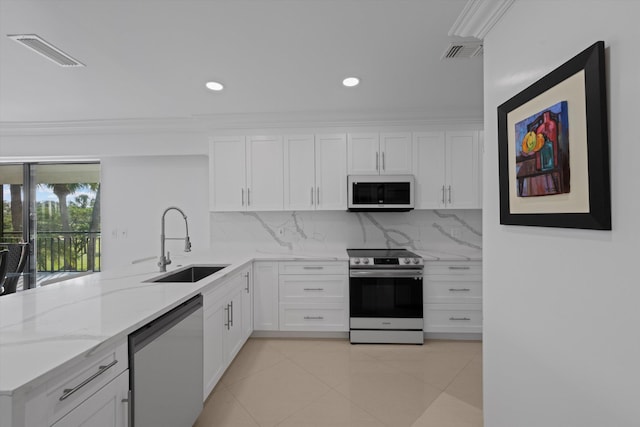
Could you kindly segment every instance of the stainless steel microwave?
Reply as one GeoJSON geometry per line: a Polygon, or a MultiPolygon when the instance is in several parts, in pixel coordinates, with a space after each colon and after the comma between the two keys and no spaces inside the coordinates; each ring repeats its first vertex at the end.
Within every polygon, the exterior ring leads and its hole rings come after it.
{"type": "Polygon", "coordinates": [[[348,211],[407,211],[414,209],[414,193],[415,181],[413,175],[348,175],[348,211]]]}

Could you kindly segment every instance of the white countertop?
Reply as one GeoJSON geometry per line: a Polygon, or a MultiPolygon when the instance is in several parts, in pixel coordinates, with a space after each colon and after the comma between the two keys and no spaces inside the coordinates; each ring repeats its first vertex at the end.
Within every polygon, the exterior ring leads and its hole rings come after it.
{"type": "MultiPolygon", "coordinates": [[[[11,395],[28,386],[36,387],[48,379],[47,375],[55,369],[75,362],[98,347],[108,345],[126,339],[127,335],[143,325],[202,291],[215,287],[221,279],[237,271],[253,260],[283,261],[290,260],[348,260],[347,254],[343,249],[332,253],[297,254],[272,252],[238,253],[205,253],[176,256],[166,270],[171,271],[192,264],[231,264],[227,268],[196,283],[149,283],[144,281],[164,274],[157,271],[156,259],[130,266],[124,271],[92,274],[39,288],[0,297],[0,395],[11,395]]],[[[418,251],[427,260],[472,260],[466,256],[447,256],[439,257],[418,251]]]]}

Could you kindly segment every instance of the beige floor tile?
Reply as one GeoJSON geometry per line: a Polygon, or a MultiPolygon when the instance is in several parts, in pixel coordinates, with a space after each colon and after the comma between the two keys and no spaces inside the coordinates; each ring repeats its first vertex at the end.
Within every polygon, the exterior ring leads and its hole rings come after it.
{"type": "Polygon", "coordinates": [[[256,421],[262,427],[274,426],[295,412],[308,405],[330,390],[326,385],[291,361],[286,359],[273,366],[266,368],[228,386],[229,390],[256,421]]]}
{"type": "Polygon", "coordinates": [[[415,360],[387,360],[386,363],[412,376],[436,387],[443,392],[472,359],[473,355],[456,352],[455,353],[443,352],[427,352],[422,355],[422,358],[415,360]]]}
{"type": "Polygon", "coordinates": [[[281,423],[277,427],[386,427],[382,423],[377,420],[371,415],[355,405],[344,396],[335,391],[331,390],[308,406],[302,409],[286,419],[281,423]]]}
{"type": "Polygon", "coordinates": [[[473,355],[480,354],[482,351],[482,341],[464,341],[442,340],[426,340],[424,346],[428,351],[435,352],[448,352],[469,353],[473,355]]]}
{"type": "Polygon", "coordinates": [[[289,339],[284,338],[280,339],[271,339],[265,340],[271,348],[276,350],[285,355],[289,355],[296,352],[300,351],[304,351],[308,350],[312,346],[316,345],[318,340],[312,339],[297,339],[293,338],[289,339]]]}
{"type": "Polygon", "coordinates": [[[442,393],[424,413],[415,422],[411,427],[483,427],[483,415],[481,410],[458,399],[446,393],[442,393]]]}
{"type": "Polygon", "coordinates": [[[471,361],[456,377],[447,388],[445,391],[451,395],[465,402],[474,406],[479,409],[483,408],[482,373],[482,356],[477,354],[471,361]]]}
{"type": "Polygon", "coordinates": [[[223,383],[229,385],[254,373],[274,365],[283,360],[285,356],[271,347],[266,341],[262,340],[250,339],[247,342],[226,371],[222,378],[223,383]]]}
{"type": "Polygon", "coordinates": [[[348,381],[334,388],[354,403],[387,425],[395,427],[408,427],[415,421],[440,394],[440,390],[430,385],[401,372],[383,372],[352,373],[348,381]]]}
{"type": "Polygon", "coordinates": [[[258,425],[249,414],[239,403],[231,393],[227,389],[225,386],[219,383],[216,387],[214,391],[206,401],[202,412],[193,427],[258,427],[258,425]]]}

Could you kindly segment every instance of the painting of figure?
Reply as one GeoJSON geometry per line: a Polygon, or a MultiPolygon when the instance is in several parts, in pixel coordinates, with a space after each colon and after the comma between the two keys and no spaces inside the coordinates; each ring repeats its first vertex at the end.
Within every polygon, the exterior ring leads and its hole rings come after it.
{"type": "Polygon", "coordinates": [[[570,193],[569,140],[568,105],[567,101],[561,101],[515,124],[517,197],[547,196],[565,193],[570,193]]]}

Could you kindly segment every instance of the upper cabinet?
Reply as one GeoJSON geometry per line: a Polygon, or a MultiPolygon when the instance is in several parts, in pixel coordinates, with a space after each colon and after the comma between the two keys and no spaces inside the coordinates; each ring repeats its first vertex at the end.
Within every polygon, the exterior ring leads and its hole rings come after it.
{"type": "Polygon", "coordinates": [[[346,138],[344,134],[319,134],[315,135],[284,136],[284,153],[284,202],[285,210],[345,210],[347,206],[346,169],[346,138]]]}
{"type": "Polygon", "coordinates": [[[349,133],[348,138],[348,174],[353,175],[379,175],[412,174],[412,138],[410,132],[396,132],[394,133],[349,133]]]}
{"type": "Polygon", "coordinates": [[[479,131],[452,131],[450,132],[421,132],[413,134],[413,158],[414,174],[416,178],[416,209],[440,209],[444,208],[459,209],[481,209],[480,189],[481,185],[480,150],[479,131]]]}
{"type": "Polygon", "coordinates": [[[215,137],[210,144],[210,210],[215,211],[260,211],[283,210],[283,142],[282,137],[235,137],[215,137]]]}

